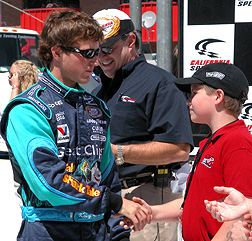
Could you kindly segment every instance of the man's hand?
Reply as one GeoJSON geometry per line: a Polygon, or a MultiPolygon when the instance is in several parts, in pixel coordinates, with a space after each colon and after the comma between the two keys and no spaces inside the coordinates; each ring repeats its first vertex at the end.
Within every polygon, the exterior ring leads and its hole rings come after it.
{"type": "Polygon", "coordinates": [[[239,222],[234,223],[231,227],[227,234],[226,240],[229,241],[245,241],[249,240],[248,237],[245,232],[248,231],[242,226],[242,222],[241,221],[237,221],[239,222]]]}
{"type": "Polygon", "coordinates": [[[152,217],[152,212],[150,206],[143,200],[139,198],[133,197],[133,201],[128,200],[124,198],[123,199],[123,204],[118,214],[114,215],[114,217],[125,216],[125,217],[120,223],[121,226],[124,226],[125,229],[130,228],[128,227],[135,226],[131,228],[134,231],[139,231],[143,229],[147,223],[151,223],[152,217]]]}
{"type": "Polygon", "coordinates": [[[221,200],[217,201],[211,201],[205,200],[206,209],[211,213],[213,217],[219,221],[219,222],[230,221],[241,218],[245,214],[249,213],[248,199],[241,193],[235,189],[234,188],[220,187],[214,187],[214,190],[219,193],[223,194],[227,194],[228,196],[221,200]]]}
{"type": "Polygon", "coordinates": [[[247,236],[249,241],[250,240],[252,241],[252,214],[247,214],[243,216],[244,221],[242,223],[243,227],[246,228],[245,233],[247,236]]]}

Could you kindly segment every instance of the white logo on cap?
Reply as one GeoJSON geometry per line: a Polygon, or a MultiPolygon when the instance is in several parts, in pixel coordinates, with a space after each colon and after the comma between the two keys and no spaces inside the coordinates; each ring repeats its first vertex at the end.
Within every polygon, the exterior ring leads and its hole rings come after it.
{"type": "Polygon", "coordinates": [[[216,72],[206,72],[206,77],[212,77],[217,78],[221,80],[225,77],[225,74],[218,72],[214,71],[216,72]]]}
{"type": "Polygon", "coordinates": [[[101,17],[96,19],[100,25],[103,29],[104,37],[104,39],[107,39],[116,35],[118,32],[120,28],[120,19],[118,17],[114,16],[108,16],[108,15],[105,17],[101,17]]]}

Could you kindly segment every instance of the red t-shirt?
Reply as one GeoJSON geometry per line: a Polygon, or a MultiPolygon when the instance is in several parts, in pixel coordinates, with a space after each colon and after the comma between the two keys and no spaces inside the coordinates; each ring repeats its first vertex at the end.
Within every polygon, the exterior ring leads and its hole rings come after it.
{"type": "MultiPolygon", "coordinates": [[[[182,223],[183,237],[185,241],[192,241],[211,240],[217,232],[223,223],[221,223],[214,219],[206,209],[204,202],[205,199],[210,200],[218,200],[226,196],[216,193],[213,189],[214,186],[219,186],[234,187],[248,197],[252,197],[252,180],[251,176],[252,172],[252,136],[245,125],[243,120],[240,120],[223,127],[217,131],[212,139],[204,151],[199,162],[196,167],[185,203],[182,215],[182,223]]],[[[203,147],[207,140],[206,139],[199,143],[200,149],[203,147]]]]}

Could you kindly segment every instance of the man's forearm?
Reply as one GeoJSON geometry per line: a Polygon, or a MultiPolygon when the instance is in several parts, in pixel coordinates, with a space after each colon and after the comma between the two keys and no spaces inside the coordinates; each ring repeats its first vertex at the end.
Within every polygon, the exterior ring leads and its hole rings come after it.
{"type": "MultiPolygon", "coordinates": [[[[153,165],[165,165],[171,163],[179,162],[188,160],[189,155],[190,151],[190,145],[186,143],[176,143],[178,144],[159,142],[148,142],[150,143],[139,144],[123,145],[123,156],[126,163],[136,164],[153,165]]],[[[111,144],[113,153],[116,159],[117,155],[117,150],[116,145],[111,144]]]]}
{"type": "MultiPolygon", "coordinates": [[[[238,223],[237,221],[230,221],[228,222],[223,223],[221,227],[220,227],[218,231],[212,239],[212,241],[223,241],[230,240],[232,239],[227,239],[227,235],[231,234],[233,232],[235,233],[240,232],[237,234],[243,234],[243,231],[239,229],[243,226],[240,223],[240,226],[235,225],[233,228],[233,230],[231,229],[232,225],[238,223]]],[[[241,239],[236,239],[239,240],[241,239]]]]}

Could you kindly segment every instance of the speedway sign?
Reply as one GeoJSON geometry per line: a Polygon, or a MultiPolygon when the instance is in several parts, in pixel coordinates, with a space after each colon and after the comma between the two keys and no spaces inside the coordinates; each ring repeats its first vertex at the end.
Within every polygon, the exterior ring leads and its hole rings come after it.
{"type": "MultiPolygon", "coordinates": [[[[179,49],[180,55],[179,63],[180,77],[191,77],[196,70],[207,64],[219,62],[231,63],[242,69],[248,80],[250,85],[249,98],[244,105],[243,111],[240,117],[244,120],[249,129],[252,130],[252,67],[251,63],[252,49],[252,1],[230,0],[214,0],[210,1],[198,0],[182,0],[179,6],[180,20],[179,49]]],[[[207,134],[198,127],[193,130],[195,136],[200,133],[207,134]]]]}

